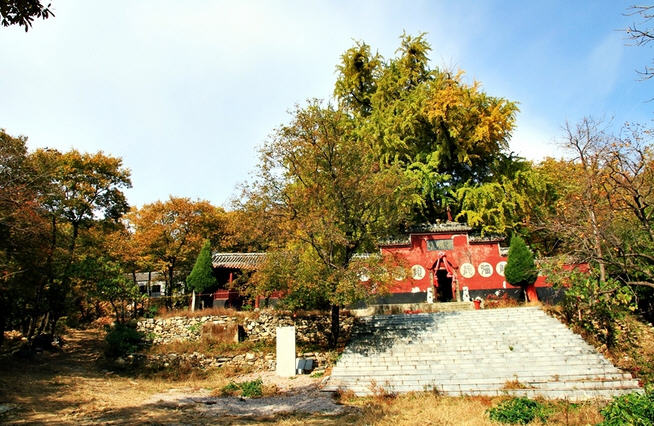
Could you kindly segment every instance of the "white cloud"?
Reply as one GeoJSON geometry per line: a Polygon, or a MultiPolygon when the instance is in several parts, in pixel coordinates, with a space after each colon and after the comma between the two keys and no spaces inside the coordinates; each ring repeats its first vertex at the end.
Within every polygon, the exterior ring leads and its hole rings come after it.
{"type": "Polygon", "coordinates": [[[585,62],[585,70],[582,71],[582,75],[586,74],[584,80],[586,83],[585,88],[587,96],[597,99],[603,98],[610,94],[613,90],[619,77],[620,67],[625,46],[622,34],[614,31],[605,36],[594,48],[588,55],[585,62]]]}
{"type": "Polygon", "coordinates": [[[547,157],[560,158],[563,154],[557,141],[561,131],[543,119],[532,119],[523,117],[519,117],[517,121],[517,128],[510,141],[510,150],[527,159],[537,162],[547,157]]]}

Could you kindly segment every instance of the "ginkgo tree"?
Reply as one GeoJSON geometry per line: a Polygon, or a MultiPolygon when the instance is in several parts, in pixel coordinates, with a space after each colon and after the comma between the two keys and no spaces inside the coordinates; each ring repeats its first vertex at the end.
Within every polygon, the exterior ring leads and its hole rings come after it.
{"type": "MultiPolygon", "coordinates": [[[[290,300],[300,300],[303,307],[330,307],[332,320],[330,343],[335,345],[339,335],[339,307],[371,295],[373,288],[359,280],[359,274],[353,271],[355,254],[374,250],[377,238],[385,235],[407,217],[415,195],[414,181],[407,178],[399,164],[391,164],[381,167],[375,154],[373,142],[358,135],[353,118],[339,108],[313,100],[306,105],[295,109],[290,123],[279,128],[261,150],[261,165],[257,180],[250,186],[245,203],[252,211],[275,215],[276,230],[286,238],[275,247],[270,247],[267,263],[255,274],[254,281],[261,292],[283,290],[290,300]]],[[[260,226],[267,226],[267,222],[260,220],[260,226]]]]}
{"type": "Polygon", "coordinates": [[[369,45],[360,41],[342,55],[334,95],[343,109],[355,119],[356,132],[370,141],[381,164],[400,164],[412,178],[419,181],[419,196],[413,220],[432,222],[438,219],[445,219],[448,209],[458,209],[453,193],[462,185],[488,182],[493,161],[508,149],[508,141],[515,126],[515,118],[518,108],[514,102],[485,94],[478,82],[465,83],[462,71],[455,72],[430,66],[428,55],[431,49],[423,33],[416,36],[402,34],[396,57],[386,60],[377,53],[373,53],[369,45]]]}

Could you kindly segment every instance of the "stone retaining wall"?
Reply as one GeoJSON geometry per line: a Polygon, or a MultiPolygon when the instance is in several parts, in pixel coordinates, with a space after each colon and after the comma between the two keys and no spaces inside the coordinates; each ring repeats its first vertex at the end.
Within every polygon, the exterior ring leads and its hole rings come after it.
{"type": "MultiPolygon", "coordinates": [[[[274,341],[277,326],[296,326],[296,342],[301,343],[326,343],[331,324],[329,315],[292,316],[292,315],[261,312],[254,315],[250,318],[222,315],[195,317],[175,317],[164,319],[145,319],[137,323],[137,330],[144,332],[154,345],[183,341],[199,341],[202,337],[203,324],[211,323],[226,326],[237,324],[241,326],[245,332],[245,339],[253,341],[274,341]]],[[[243,354],[214,356],[195,352],[193,353],[175,353],[136,355],[130,355],[123,363],[145,362],[150,368],[172,368],[186,363],[196,368],[229,367],[250,367],[256,370],[275,370],[275,355],[271,353],[249,352],[243,354]]],[[[313,359],[316,367],[315,372],[323,372],[331,362],[334,354],[329,352],[306,352],[298,351],[297,356],[301,358],[313,359]]],[[[341,320],[341,339],[347,339],[350,334],[354,320],[354,317],[342,315],[341,320]]]]}
{"type": "MultiPolygon", "coordinates": [[[[208,368],[229,367],[244,369],[250,368],[256,371],[275,370],[275,355],[271,353],[263,353],[249,352],[244,354],[213,356],[204,354],[197,352],[193,353],[180,353],[152,354],[136,354],[128,356],[126,360],[120,361],[126,364],[131,363],[144,362],[150,368],[155,370],[173,368],[186,364],[196,368],[204,369],[208,368]]],[[[333,362],[334,354],[329,352],[298,352],[298,358],[313,359],[315,367],[312,373],[317,373],[324,372],[328,365],[333,362]]]]}
{"type": "MultiPolygon", "coordinates": [[[[153,344],[169,343],[174,341],[195,340],[200,340],[203,323],[211,322],[222,325],[240,324],[245,331],[247,340],[255,341],[264,340],[274,340],[277,326],[296,326],[296,342],[301,343],[321,343],[327,341],[331,323],[329,315],[294,316],[288,315],[263,312],[250,318],[245,318],[233,316],[220,315],[196,317],[175,317],[164,319],[145,319],[138,322],[137,329],[146,334],[153,344]]],[[[344,337],[349,335],[354,319],[349,316],[341,316],[341,336],[344,337]]]]}

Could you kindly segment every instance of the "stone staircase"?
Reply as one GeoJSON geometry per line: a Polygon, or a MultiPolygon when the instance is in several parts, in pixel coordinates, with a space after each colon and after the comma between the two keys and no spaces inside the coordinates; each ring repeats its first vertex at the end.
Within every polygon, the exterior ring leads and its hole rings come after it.
{"type": "Polygon", "coordinates": [[[638,383],[631,375],[620,370],[565,326],[537,307],[445,312],[426,314],[375,316],[360,319],[354,330],[349,344],[338,361],[324,390],[348,389],[359,395],[366,395],[383,389],[388,392],[435,391],[445,395],[508,395],[572,400],[607,399],[613,396],[640,390],[638,383]]]}

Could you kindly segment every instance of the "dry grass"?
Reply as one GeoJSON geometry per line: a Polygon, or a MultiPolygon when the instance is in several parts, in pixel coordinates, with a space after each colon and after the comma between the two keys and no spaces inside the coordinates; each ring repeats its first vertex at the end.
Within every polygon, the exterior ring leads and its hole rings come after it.
{"type": "MultiPolygon", "coordinates": [[[[267,313],[282,316],[288,316],[296,318],[318,317],[324,317],[330,313],[328,311],[314,310],[282,310],[265,308],[254,311],[242,311],[231,308],[222,308],[216,307],[193,311],[185,309],[175,310],[168,311],[165,307],[161,307],[156,316],[157,319],[166,319],[176,317],[180,317],[193,318],[205,316],[227,316],[243,318],[256,318],[262,313],[267,313]]],[[[341,313],[342,316],[349,316],[350,312],[344,309],[341,313]]]]}
{"type": "Polygon", "coordinates": [[[246,340],[242,342],[218,342],[207,339],[202,339],[198,341],[177,341],[151,346],[150,353],[164,354],[168,353],[189,354],[194,352],[198,352],[206,355],[219,356],[230,356],[242,354],[249,352],[268,353],[275,353],[275,347],[272,341],[254,341],[246,340]]]}
{"type": "MultiPolygon", "coordinates": [[[[351,424],[406,426],[418,424],[433,425],[497,425],[488,418],[486,410],[502,402],[507,397],[444,397],[432,392],[423,392],[398,395],[391,399],[381,399],[376,395],[365,398],[357,398],[344,393],[340,395],[340,401],[345,404],[360,408],[355,417],[350,413],[351,424]]],[[[599,411],[603,403],[592,402],[583,404],[570,404],[564,401],[553,403],[555,411],[546,424],[551,425],[586,425],[600,423],[603,419],[599,411]]]]}
{"type": "MultiPolygon", "coordinates": [[[[654,383],[654,328],[633,316],[628,316],[622,322],[620,327],[622,331],[618,338],[618,342],[616,346],[609,348],[581,328],[568,325],[586,341],[611,360],[614,365],[629,372],[641,381],[641,384],[654,383]]],[[[544,304],[543,310],[563,323],[567,323],[564,313],[560,306],[544,304]]]]}
{"type": "Polygon", "coordinates": [[[630,372],[636,377],[640,379],[642,383],[654,383],[654,329],[650,326],[638,320],[634,317],[628,317],[625,323],[626,328],[629,332],[630,336],[622,335],[617,347],[612,348],[600,347],[600,350],[617,366],[630,372]]]}
{"type": "MultiPolygon", "coordinates": [[[[64,352],[50,354],[45,353],[30,361],[7,361],[0,363],[0,401],[17,405],[16,409],[0,418],[0,423],[29,424],[38,423],[74,424],[78,423],[161,424],[179,423],[198,424],[251,424],[316,425],[320,424],[389,425],[398,426],[419,424],[446,425],[492,425],[485,412],[488,408],[500,402],[505,398],[464,397],[460,398],[444,397],[432,392],[395,395],[379,390],[372,397],[358,398],[351,393],[342,392],[337,399],[350,408],[345,414],[333,417],[322,415],[282,415],[271,418],[205,418],[192,407],[168,407],[149,402],[153,395],[166,392],[172,389],[205,389],[216,394],[229,383],[255,379],[256,373],[244,377],[247,371],[225,368],[202,372],[184,365],[175,371],[149,376],[138,374],[117,374],[103,369],[99,356],[103,334],[100,330],[73,331],[69,334],[64,352]]],[[[548,424],[594,424],[602,420],[597,403],[574,405],[559,402],[555,413],[548,424]]],[[[264,395],[277,394],[280,389],[264,383],[264,395]]]]}
{"type": "Polygon", "coordinates": [[[493,295],[488,295],[483,302],[484,309],[494,309],[501,308],[516,307],[524,305],[517,300],[509,296],[505,293],[500,297],[493,295]]]}
{"type": "Polygon", "coordinates": [[[492,400],[488,398],[454,398],[442,397],[433,393],[410,393],[397,396],[391,403],[378,402],[376,396],[348,401],[352,405],[360,407],[361,411],[355,424],[386,425],[400,426],[407,425],[414,425],[418,423],[428,425],[493,425],[485,414],[485,410],[491,406],[492,400]]]}
{"type": "Polygon", "coordinates": [[[248,311],[239,311],[232,308],[223,308],[215,307],[213,308],[208,308],[194,311],[186,310],[171,310],[169,311],[161,307],[155,318],[159,319],[167,319],[175,317],[196,318],[206,316],[226,316],[242,318],[257,318],[260,312],[248,311]]]}
{"type": "Polygon", "coordinates": [[[504,390],[511,390],[524,389],[528,389],[532,387],[526,385],[522,383],[519,380],[515,379],[513,380],[507,380],[504,384],[502,388],[504,390]]]}

